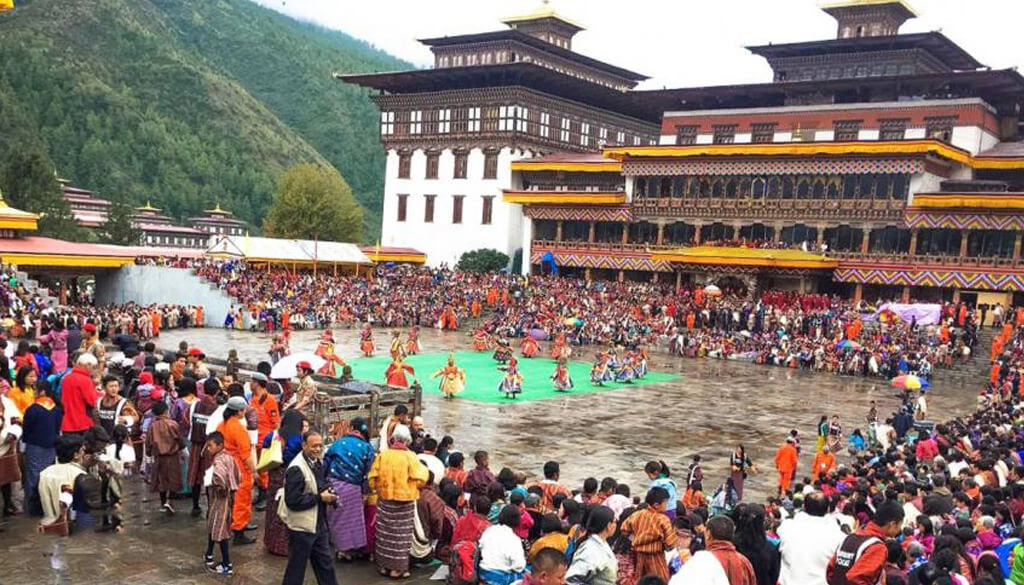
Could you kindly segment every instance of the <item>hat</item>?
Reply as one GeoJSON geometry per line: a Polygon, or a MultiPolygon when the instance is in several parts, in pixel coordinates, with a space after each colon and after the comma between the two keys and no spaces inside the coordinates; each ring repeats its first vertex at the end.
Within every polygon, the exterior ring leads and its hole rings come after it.
{"type": "Polygon", "coordinates": [[[227,408],[237,411],[242,411],[246,409],[247,405],[244,398],[240,396],[232,396],[227,402],[227,408]]]}
{"type": "Polygon", "coordinates": [[[91,334],[96,332],[96,327],[93,323],[88,323],[84,325],[82,329],[86,332],[91,334]]]}
{"type": "Polygon", "coordinates": [[[139,384],[154,384],[154,377],[152,373],[147,371],[143,371],[139,376],[139,384]]]}
{"type": "Polygon", "coordinates": [[[299,368],[308,370],[312,370],[313,369],[309,361],[301,361],[296,364],[296,368],[299,369],[299,368]]]}
{"type": "Polygon", "coordinates": [[[197,347],[193,347],[188,350],[188,355],[194,357],[198,357],[203,356],[203,355],[202,351],[198,348],[197,347]]]}
{"type": "Polygon", "coordinates": [[[250,376],[251,380],[259,381],[265,383],[269,381],[266,375],[259,372],[255,372],[250,376]]]}
{"type": "Polygon", "coordinates": [[[150,397],[155,401],[161,401],[164,395],[164,391],[158,387],[154,387],[150,392],[150,397]]]}

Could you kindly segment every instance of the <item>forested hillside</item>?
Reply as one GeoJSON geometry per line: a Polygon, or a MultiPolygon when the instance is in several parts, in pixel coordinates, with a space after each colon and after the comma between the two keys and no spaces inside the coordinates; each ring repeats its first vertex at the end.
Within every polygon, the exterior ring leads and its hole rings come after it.
{"type": "Polygon", "coordinates": [[[401,68],[407,65],[344,35],[290,19],[244,0],[34,0],[0,17],[0,161],[11,153],[41,149],[62,176],[112,199],[140,203],[148,201],[178,217],[186,217],[218,201],[255,226],[260,225],[281,170],[303,161],[331,164],[340,171],[367,212],[365,233],[370,240],[378,230],[383,158],[377,138],[377,113],[365,94],[331,79],[331,73],[401,68]]]}

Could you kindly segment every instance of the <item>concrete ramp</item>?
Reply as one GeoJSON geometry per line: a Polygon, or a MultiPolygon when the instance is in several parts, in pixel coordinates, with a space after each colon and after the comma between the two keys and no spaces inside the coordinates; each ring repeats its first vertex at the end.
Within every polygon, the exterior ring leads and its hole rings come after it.
{"type": "Polygon", "coordinates": [[[222,326],[227,313],[235,303],[229,295],[211,283],[200,278],[189,269],[139,265],[130,265],[97,276],[95,297],[97,305],[136,303],[140,305],[165,304],[190,305],[200,305],[204,307],[204,326],[222,326]]]}

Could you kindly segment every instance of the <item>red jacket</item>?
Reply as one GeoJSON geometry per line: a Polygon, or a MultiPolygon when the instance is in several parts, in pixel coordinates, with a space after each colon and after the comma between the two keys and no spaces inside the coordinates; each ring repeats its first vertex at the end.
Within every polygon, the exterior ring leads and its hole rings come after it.
{"type": "Polygon", "coordinates": [[[64,413],[61,428],[62,433],[73,433],[86,431],[94,425],[91,410],[95,409],[99,394],[88,370],[76,367],[61,380],[61,401],[64,413]]]}
{"type": "MultiPolygon", "coordinates": [[[[846,585],[875,585],[881,581],[887,557],[887,549],[885,542],[888,537],[875,522],[870,522],[862,529],[854,534],[877,537],[881,542],[868,546],[846,573],[846,585]]],[[[834,583],[833,578],[836,558],[834,554],[828,565],[826,575],[828,584],[834,583]]]]}

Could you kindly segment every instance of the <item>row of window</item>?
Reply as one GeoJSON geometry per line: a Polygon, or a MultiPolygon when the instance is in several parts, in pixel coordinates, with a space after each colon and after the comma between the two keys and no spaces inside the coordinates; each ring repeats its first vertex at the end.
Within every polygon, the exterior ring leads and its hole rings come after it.
{"type": "MultiPolygon", "coordinates": [[[[925,137],[951,142],[953,130],[957,117],[952,116],[925,117],[926,124],[925,137]]],[[[892,141],[905,139],[910,118],[880,119],[879,129],[879,140],[892,141]]],[[[858,119],[833,121],[834,141],[858,141],[864,120],[858,119]]],[[[778,122],[750,124],[751,143],[771,143],[775,141],[775,135],[778,128],[778,122]]],[[[712,128],[712,144],[734,144],[739,124],[714,124],[712,128]]],[[[697,143],[700,125],[677,125],[676,130],[676,145],[692,145],[697,143]]],[[[817,129],[801,129],[792,131],[794,140],[805,140],[812,141],[816,139],[817,129]]]]}
{"type": "Polygon", "coordinates": [[[381,112],[381,137],[394,136],[433,135],[454,133],[458,134],[484,132],[516,132],[535,135],[543,138],[595,148],[609,143],[613,137],[615,144],[623,145],[630,141],[633,145],[656,144],[656,140],[642,137],[606,127],[542,111],[531,111],[529,107],[518,105],[458,108],[446,108],[435,110],[414,110],[406,112],[381,112]]]}
{"type": "MultiPolygon", "coordinates": [[[[966,233],[967,240],[966,249],[962,248],[964,231],[940,228],[918,230],[915,255],[958,257],[963,249],[966,257],[1012,257],[1017,232],[1010,230],[971,230],[966,233]]],[[[822,239],[831,250],[839,252],[861,252],[864,238],[868,238],[867,251],[871,253],[909,254],[912,235],[911,230],[892,226],[870,230],[866,230],[843,225],[824,229],[822,239]]],[[[624,231],[628,229],[627,244],[656,244],[658,225],[648,222],[625,223],[617,222],[593,222],[593,242],[614,244],[621,243],[624,231]]],[[[776,227],[758,223],[741,226],[738,231],[734,226],[718,222],[700,226],[700,238],[702,242],[740,238],[748,240],[774,240],[776,227]]],[[[696,240],[697,226],[683,222],[676,222],[663,227],[662,244],[693,244],[696,240]]],[[[780,241],[790,244],[817,241],[819,228],[802,224],[783,227],[779,235],[780,241]]],[[[591,223],[584,221],[562,221],[561,240],[567,242],[585,242],[590,240],[591,223]]],[[[557,221],[553,220],[536,220],[534,224],[533,238],[540,240],[556,240],[558,233],[557,221]]]]}
{"type": "MultiPolygon", "coordinates": [[[[468,152],[454,152],[453,179],[468,179],[468,152]]],[[[498,152],[484,152],[484,160],[483,179],[497,179],[498,161],[498,152]]],[[[426,152],[425,179],[435,180],[439,178],[439,168],[440,152],[426,152]]],[[[404,152],[399,153],[398,178],[411,178],[411,169],[412,153],[404,152]]]]}
{"type": "Polygon", "coordinates": [[[239,227],[227,227],[215,225],[197,225],[196,228],[212,233],[232,235],[243,235],[243,229],[239,227]]]}
{"type": "MultiPolygon", "coordinates": [[[[481,196],[482,203],[481,212],[481,225],[491,225],[493,218],[493,206],[495,195],[481,196]]],[[[465,195],[452,195],[452,224],[462,224],[465,195]]],[[[424,223],[434,223],[437,195],[424,195],[424,223]]],[[[401,222],[407,222],[409,194],[397,194],[398,204],[396,221],[401,222]]]]}
{"type": "Polygon", "coordinates": [[[200,238],[171,236],[151,235],[145,235],[145,241],[147,245],[166,245],[192,247],[202,247],[206,245],[206,238],[200,238]]]}
{"type": "Polygon", "coordinates": [[[638,177],[634,183],[634,196],[638,198],[672,198],[783,199],[892,199],[897,200],[906,199],[909,191],[909,176],[905,174],[851,174],[847,175],[807,175],[759,176],[721,176],[717,177],[695,176],[638,177]]]}

